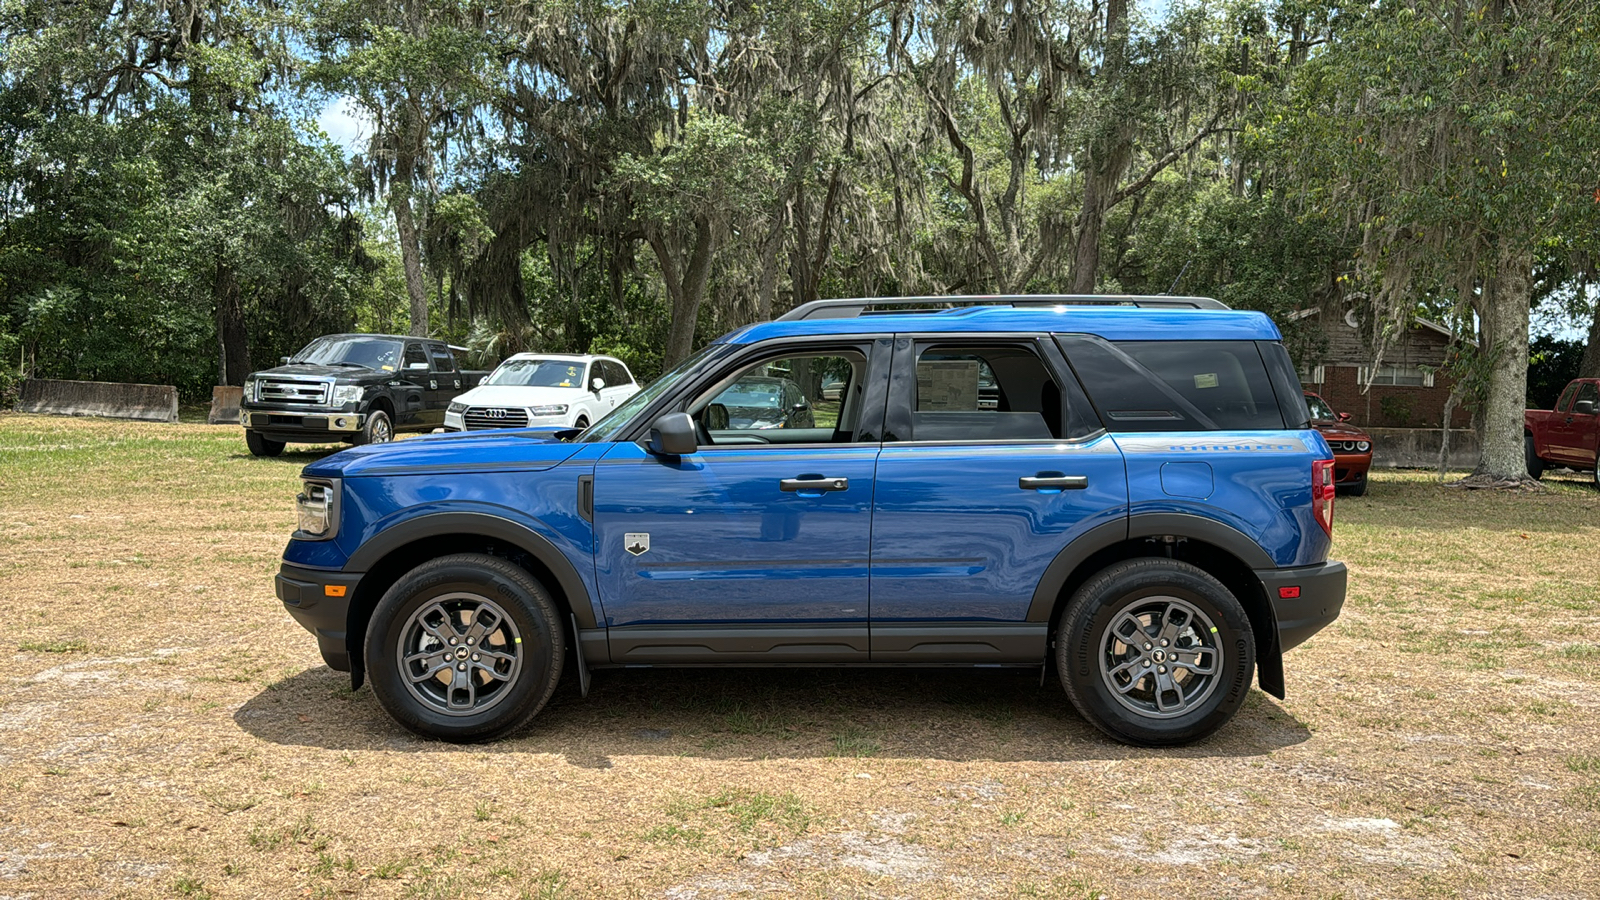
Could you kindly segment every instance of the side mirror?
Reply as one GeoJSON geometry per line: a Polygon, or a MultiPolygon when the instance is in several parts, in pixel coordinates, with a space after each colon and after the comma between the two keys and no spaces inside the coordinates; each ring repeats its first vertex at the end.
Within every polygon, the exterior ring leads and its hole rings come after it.
{"type": "Polygon", "coordinates": [[[414,362],[406,365],[406,371],[420,371],[424,372],[428,370],[428,364],[424,362],[414,362]]]}
{"type": "Polygon", "coordinates": [[[282,356],[284,357],[280,357],[280,365],[286,365],[290,364],[291,357],[287,356],[282,356]]]}
{"type": "Polygon", "coordinates": [[[1347,412],[1340,412],[1336,414],[1338,422],[1348,422],[1351,418],[1351,414],[1347,412]]]}
{"type": "Polygon", "coordinates": [[[1594,415],[1596,407],[1594,400],[1580,400],[1575,402],[1572,413],[1584,415],[1594,415]]]}
{"type": "Polygon", "coordinates": [[[606,385],[604,378],[596,377],[591,382],[593,391],[597,392],[603,389],[606,385]]]}
{"type": "Polygon", "coordinates": [[[647,443],[647,449],[654,454],[665,456],[680,456],[693,453],[699,448],[694,420],[686,413],[676,412],[662,415],[652,425],[647,443]]]}

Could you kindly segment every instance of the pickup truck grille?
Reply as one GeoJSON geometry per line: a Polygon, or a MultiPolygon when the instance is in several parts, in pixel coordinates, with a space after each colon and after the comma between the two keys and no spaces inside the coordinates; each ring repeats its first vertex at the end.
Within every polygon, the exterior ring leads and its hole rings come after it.
{"type": "Polygon", "coordinates": [[[464,425],[467,430],[472,430],[517,427],[527,427],[528,417],[525,409],[519,408],[485,407],[471,407],[464,413],[464,425]]]}
{"type": "Polygon", "coordinates": [[[326,382],[292,381],[264,380],[260,387],[259,401],[299,405],[327,405],[330,384],[326,382]]]}

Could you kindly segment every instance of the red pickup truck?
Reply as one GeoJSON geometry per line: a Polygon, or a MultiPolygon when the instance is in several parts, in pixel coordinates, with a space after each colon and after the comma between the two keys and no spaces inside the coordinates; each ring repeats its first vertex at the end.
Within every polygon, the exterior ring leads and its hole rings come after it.
{"type": "Polygon", "coordinates": [[[1563,466],[1595,473],[1600,486],[1600,461],[1597,457],[1597,437],[1600,433],[1600,379],[1576,379],[1568,384],[1559,397],[1554,410],[1525,410],[1525,449],[1528,471],[1532,477],[1539,478],[1545,469],[1563,466]]]}

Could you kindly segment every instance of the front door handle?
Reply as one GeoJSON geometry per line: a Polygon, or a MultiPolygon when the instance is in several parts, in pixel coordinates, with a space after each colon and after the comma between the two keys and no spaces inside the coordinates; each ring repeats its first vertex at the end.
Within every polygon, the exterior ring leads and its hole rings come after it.
{"type": "Polygon", "coordinates": [[[848,489],[849,483],[848,478],[806,475],[796,478],[781,479],[779,483],[781,491],[790,492],[816,492],[843,491],[848,489]]]}
{"type": "Polygon", "coordinates": [[[1035,476],[1024,476],[1019,478],[1018,484],[1020,489],[1053,491],[1068,490],[1080,490],[1088,488],[1088,481],[1087,476],[1075,475],[1063,475],[1056,473],[1041,473],[1035,476]]]}

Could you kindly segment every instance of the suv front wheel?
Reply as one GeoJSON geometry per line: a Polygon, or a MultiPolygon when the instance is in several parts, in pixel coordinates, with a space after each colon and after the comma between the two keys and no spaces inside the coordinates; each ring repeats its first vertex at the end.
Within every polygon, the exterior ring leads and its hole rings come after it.
{"type": "Polygon", "coordinates": [[[1211,734],[1232,718],[1249,692],[1254,669],[1254,641],[1246,612],[1230,591],[1209,574],[1193,565],[1165,558],[1144,558],[1120,562],[1093,576],[1075,592],[1060,620],[1056,638],[1056,659],[1061,679],[1071,702],[1087,720],[1112,737],[1129,744],[1155,746],[1185,744],[1211,734]]]}
{"type": "Polygon", "coordinates": [[[542,586],[519,566],[489,555],[465,553],[442,557],[422,564],[399,579],[383,596],[373,613],[364,643],[366,663],[376,698],[397,721],[419,734],[459,742],[490,740],[516,728],[540,710],[551,697],[563,667],[564,643],[554,602],[542,586]]]}

